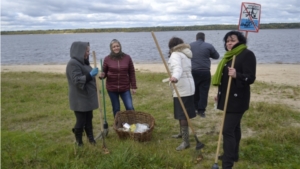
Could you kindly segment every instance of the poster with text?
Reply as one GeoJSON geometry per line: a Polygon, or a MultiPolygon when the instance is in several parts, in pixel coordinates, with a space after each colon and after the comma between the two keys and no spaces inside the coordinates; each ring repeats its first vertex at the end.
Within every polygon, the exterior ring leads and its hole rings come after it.
{"type": "Polygon", "coordinates": [[[261,5],[259,4],[254,3],[242,2],[240,16],[239,24],[239,28],[237,28],[241,31],[258,32],[259,30],[260,19],[261,11],[261,5]]]}

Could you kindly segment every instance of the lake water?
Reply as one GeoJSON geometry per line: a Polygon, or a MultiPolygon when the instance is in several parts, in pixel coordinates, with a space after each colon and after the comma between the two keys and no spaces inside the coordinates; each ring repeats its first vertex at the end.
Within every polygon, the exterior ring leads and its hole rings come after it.
{"type": "MultiPolygon", "coordinates": [[[[120,33],[91,33],[69,34],[56,34],[34,35],[1,35],[1,65],[7,65],[20,64],[24,65],[41,64],[66,64],[70,58],[69,53],[70,47],[73,41],[89,41],[91,46],[91,51],[95,51],[98,59],[103,58],[110,53],[109,44],[112,39],[117,38],[121,43],[123,52],[124,52],[130,55],[135,63],[162,63],[160,55],[150,32],[120,33]]],[[[257,58],[257,63],[300,63],[300,29],[272,29],[268,30],[260,30],[259,33],[248,32],[248,48],[254,52],[257,58]]],[[[169,31],[167,32],[155,32],[156,37],[165,58],[167,60],[168,52],[168,42],[171,37],[176,36],[182,38],[186,44],[195,40],[195,37],[198,31],[169,31]]],[[[225,52],[222,39],[229,30],[209,30],[203,31],[206,35],[206,42],[211,43],[222,56],[223,56],[225,52]]],[[[218,60],[212,60],[212,63],[218,63],[220,59],[218,60]]]]}

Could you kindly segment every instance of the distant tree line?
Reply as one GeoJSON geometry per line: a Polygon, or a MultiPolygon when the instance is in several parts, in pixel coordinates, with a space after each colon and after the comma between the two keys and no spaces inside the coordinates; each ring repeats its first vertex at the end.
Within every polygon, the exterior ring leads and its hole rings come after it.
{"type": "MultiPolygon", "coordinates": [[[[92,33],[113,32],[147,32],[156,31],[154,32],[161,31],[184,31],[205,30],[234,30],[238,29],[238,25],[207,25],[199,26],[201,25],[196,25],[194,26],[168,26],[148,27],[144,27],[122,28],[105,28],[83,29],[67,29],[57,30],[53,29],[49,30],[30,30],[8,31],[1,31],[1,35],[26,34],[55,34],[76,33],[92,33]]],[[[271,23],[267,24],[260,24],[260,29],[287,29],[300,28],[300,23],[271,23]]]]}

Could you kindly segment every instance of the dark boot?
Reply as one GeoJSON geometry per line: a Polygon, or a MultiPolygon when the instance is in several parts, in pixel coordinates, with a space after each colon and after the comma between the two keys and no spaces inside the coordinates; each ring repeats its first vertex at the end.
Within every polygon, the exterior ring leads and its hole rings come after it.
{"type": "Polygon", "coordinates": [[[182,134],[182,138],[183,142],[175,149],[178,151],[184,150],[185,149],[189,147],[190,146],[189,139],[189,130],[188,126],[180,126],[181,132],[182,134]]]}
{"type": "MultiPolygon", "coordinates": [[[[182,138],[182,135],[181,128],[179,134],[173,135],[170,137],[175,138],[182,138]]],[[[179,127],[180,125],[180,120],[179,122],[179,127]]]]}
{"type": "Polygon", "coordinates": [[[182,138],[182,134],[180,133],[178,134],[173,135],[170,137],[175,138],[182,138]]]}
{"type": "Polygon", "coordinates": [[[85,131],[89,141],[91,144],[95,144],[96,142],[94,138],[93,132],[93,128],[91,127],[87,127],[89,128],[85,127],[85,131]]]}
{"type": "Polygon", "coordinates": [[[170,136],[173,138],[182,138],[182,132],[180,128],[180,132],[177,134],[170,136]]]}
{"type": "Polygon", "coordinates": [[[74,134],[76,139],[76,143],[79,147],[83,146],[82,136],[83,134],[83,129],[81,128],[73,128],[72,130],[74,134]]]}

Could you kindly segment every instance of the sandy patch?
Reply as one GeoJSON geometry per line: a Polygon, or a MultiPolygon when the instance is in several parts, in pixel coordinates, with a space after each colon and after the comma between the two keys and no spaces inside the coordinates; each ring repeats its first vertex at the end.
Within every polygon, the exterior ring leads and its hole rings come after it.
{"type": "MultiPolygon", "coordinates": [[[[257,67],[257,79],[258,81],[269,82],[280,84],[285,84],[295,86],[299,86],[300,84],[300,65],[298,64],[258,64],[257,67]]],[[[163,72],[167,73],[167,72],[164,65],[162,64],[136,64],[135,66],[136,70],[140,71],[159,72],[163,72]]],[[[211,73],[214,74],[217,67],[217,64],[212,64],[211,69],[211,73]]]]}
{"type": "MultiPolygon", "coordinates": [[[[259,81],[276,83],[277,84],[285,84],[295,86],[300,86],[300,64],[257,64],[257,80],[259,81]]],[[[1,72],[23,72],[25,71],[40,72],[64,73],[67,65],[6,65],[1,67],[1,72]]],[[[135,64],[136,71],[147,72],[158,72],[167,73],[164,64],[135,64]]],[[[211,69],[211,73],[214,74],[217,66],[217,64],[212,64],[211,69]]]]}

